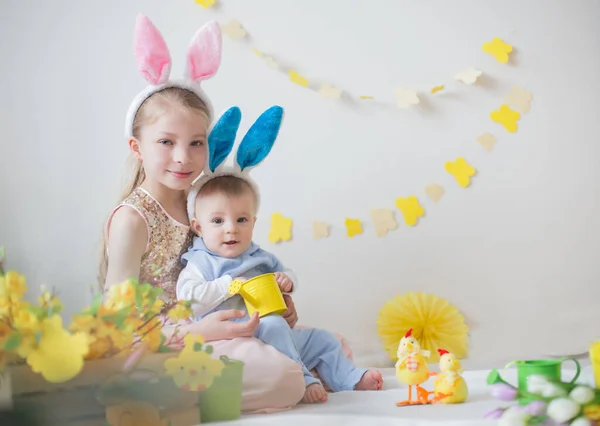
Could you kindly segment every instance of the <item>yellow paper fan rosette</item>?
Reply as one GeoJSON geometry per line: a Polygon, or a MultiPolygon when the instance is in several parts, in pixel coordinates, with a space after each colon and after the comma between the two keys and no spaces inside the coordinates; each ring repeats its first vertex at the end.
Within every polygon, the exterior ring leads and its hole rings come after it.
{"type": "Polygon", "coordinates": [[[434,295],[417,292],[398,296],[385,304],[381,310],[377,323],[378,328],[377,332],[383,343],[384,348],[392,360],[397,361],[396,354],[399,342],[408,330],[412,328],[412,334],[419,342],[422,350],[430,350],[431,356],[427,359],[427,363],[434,363],[439,361],[438,347],[455,354],[456,358],[464,358],[468,351],[468,327],[458,309],[445,300],[434,295]]]}

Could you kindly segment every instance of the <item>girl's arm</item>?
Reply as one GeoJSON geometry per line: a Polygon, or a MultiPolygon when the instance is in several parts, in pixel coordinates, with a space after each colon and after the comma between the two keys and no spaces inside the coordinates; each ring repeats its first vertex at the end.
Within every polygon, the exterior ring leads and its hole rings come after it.
{"type": "Polygon", "coordinates": [[[146,250],[149,234],[146,223],[142,217],[134,209],[123,206],[115,212],[109,224],[107,245],[108,249],[109,259],[106,279],[105,282],[105,290],[109,288],[111,285],[118,284],[128,279],[139,279],[141,262],[142,257],[146,250]]]}

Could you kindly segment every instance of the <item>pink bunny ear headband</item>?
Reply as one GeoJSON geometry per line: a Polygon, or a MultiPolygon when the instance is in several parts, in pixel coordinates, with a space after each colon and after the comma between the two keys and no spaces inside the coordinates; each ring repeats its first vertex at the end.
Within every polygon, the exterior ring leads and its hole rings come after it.
{"type": "Polygon", "coordinates": [[[171,87],[177,87],[190,90],[207,104],[211,122],[213,117],[213,109],[209,98],[200,87],[200,82],[208,79],[215,75],[220,65],[222,46],[222,37],[219,24],[215,21],[208,22],[197,31],[190,43],[187,50],[187,56],[184,79],[178,80],[169,80],[172,62],[169,51],[161,34],[149,19],[143,15],[138,15],[136,22],[134,40],[134,52],[139,72],[144,78],[150,84],[135,97],[127,112],[125,133],[128,138],[133,137],[133,121],[138,110],[144,101],[155,92],[171,87]]]}

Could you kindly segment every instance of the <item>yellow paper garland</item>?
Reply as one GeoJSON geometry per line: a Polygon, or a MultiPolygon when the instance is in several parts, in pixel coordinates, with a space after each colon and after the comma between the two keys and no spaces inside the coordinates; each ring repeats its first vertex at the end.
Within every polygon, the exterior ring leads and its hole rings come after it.
{"type": "Polygon", "coordinates": [[[431,364],[439,361],[438,348],[443,348],[454,354],[458,358],[464,358],[468,352],[468,335],[469,329],[458,309],[447,301],[434,295],[417,292],[399,295],[385,304],[380,311],[377,323],[377,333],[381,338],[384,350],[388,353],[392,360],[397,361],[396,353],[400,340],[408,330],[412,328],[412,334],[419,342],[422,349],[430,351],[432,355],[426,360],[431,364]]]}

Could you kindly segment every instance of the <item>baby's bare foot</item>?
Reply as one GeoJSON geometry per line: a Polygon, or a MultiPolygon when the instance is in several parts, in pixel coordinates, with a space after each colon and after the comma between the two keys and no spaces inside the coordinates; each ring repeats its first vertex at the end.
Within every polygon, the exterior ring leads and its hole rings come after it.
{"type": "Polygon", "coordinates": [[[380,372],[376,370],[368,370],[362,377],[360,381],[355,385],[355,390],[381,390],[382,388],[383,380],[382,376],[380,372]]]}
{"type": "Polygon", "coordinates": [[[327,402],[328,398],[327,393],[323,387],[320,383],[314,383],[306,387],[305,393],[301,401],[301,402],[306,403],[322,403],[327,402]]]}

